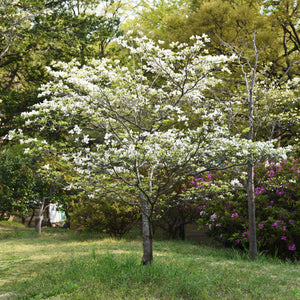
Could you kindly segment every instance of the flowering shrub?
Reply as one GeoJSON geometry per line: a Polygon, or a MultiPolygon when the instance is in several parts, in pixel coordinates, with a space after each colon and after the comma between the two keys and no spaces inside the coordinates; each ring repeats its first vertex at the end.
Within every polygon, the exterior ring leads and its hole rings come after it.
{"type": "Polygon", "coordinates": [[[111,235],[120,237],[131,230],[132,228],[140,218],[140,213],[138,207],[129,206],[124,203],[115,201],[105,201],[81,201],[73,206],[73,212],[71,215],[71,227],[76,229],[76,231],[93,231],[109,233],[111,235]]]}
{"type": "MultiPolygon", "coordinates": [[[[257,233],[257,238],[259,250],[268,253],[284,258],[299,258],[299,245],[296,245],[296,237],[300,236],[299,227],[299,205],[300,201],[299,180],[300,174],[299,159],[290,158],[278,165],[270,162],[257,164],[255,170],[255,182],[257,233]]],[[[208,229],[210,234],[225,243],[231,245],[241,247],[245,247],[248,243],[248,217],[247,196],[244,181],[245,173],[232,171],[220,171],[214,172],[200,178],[194,179],[188,192],[190,198],[192,194],[195,200],[202,209],[199,214],[199,223],[202,228],[208,229]]]]}

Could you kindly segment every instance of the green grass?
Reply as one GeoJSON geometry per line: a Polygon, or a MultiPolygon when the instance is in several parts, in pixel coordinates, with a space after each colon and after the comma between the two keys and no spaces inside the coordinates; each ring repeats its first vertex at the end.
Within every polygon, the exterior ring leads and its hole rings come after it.
{"type": "Polygon", "coordinates": [[[249,262],[245,254],[229,249],[217,248],[207,245],[200,245],[188,242],[158,240],[154,244],[154,262],[148,266],[141,266],[142,242],[140,237],[115,240],[103,235],[88,234],[58,229],[45,229],[40,239],[33,230],[1,222],[0,227],[0,299],[273,299],[300,299],[300,272],[298,263],[284,262],[279,260],[261,256],[257,262],[249,262]]]}

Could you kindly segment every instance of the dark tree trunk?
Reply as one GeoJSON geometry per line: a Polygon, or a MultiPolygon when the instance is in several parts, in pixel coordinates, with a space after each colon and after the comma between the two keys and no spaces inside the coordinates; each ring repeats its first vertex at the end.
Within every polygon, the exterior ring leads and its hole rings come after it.
{"type": "Polygon", "coordinates": [[[29,221],[27,225],[28,226],[30,226],[33,218],[35,214],[34,209],[33,212],[29,221]]]}
{"type": "Polygon", "coordinates": [[[152,229],[151,214],[149,204],[145,198],[145,197],[141,192],[140,196],[140,200],[142,212],[142,223],[143,243],[143,253],[142,264],[145,265],[152,262],[153,258],[153,236],[152,229]]]}
{"type": "Polygon", "coordinates": [[[185,223],[183,223],[179,225],[179,237],[181,240],[185,240],[186,234],[185,227],[186,227],[185,223]]]}

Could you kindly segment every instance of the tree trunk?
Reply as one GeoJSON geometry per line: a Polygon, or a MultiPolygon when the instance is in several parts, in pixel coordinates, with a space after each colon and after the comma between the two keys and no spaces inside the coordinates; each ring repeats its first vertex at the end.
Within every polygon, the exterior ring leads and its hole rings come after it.
{"type": "Polygon", "coordinates": [[[28,226],[30,226],[35,213],[33,209],[33,212],[27,225],[28,226]]]}
{"type": "Polygon", "coordinates": [[[179,225],[179,237],[181,240],[185,240],[186,234],[186,232],[185,227],[186,227],[185,223],[183,223],[179,225]]]}
{"type": "Polygon", "coordinates": [[[179,219],[180,224],[179,225],[179,237],[181,240],[185,240],[186,234],[186,221],[183,215],[184,214],[180,214],[179,219]]]}
{"type": "Polygon", "coordinates": [[[248,163],[248,175],[247,190],[248,206],[249,228],[249,256],[251,260],[256,260],[257,258],[257,248],[256,227],[255,206],[254,180],[254,167],[252,163],[248,163]]]}
{"type": "MultiPolygon", "coordinates": [[[[254,170],[253,157],[254,156],[250,155],[250,159],[248,165],[248,172],[247,191],[248,205],[249,227],[249,256],[250,260],[257,260],[257,245],[256,228],[255,205],[254,180],[254,170]]],[[[254,106],[255,102],[254,98],[255,86],[256,75],[258,58],[258,51],[256,45],[255,39],[256,31],[253,34],[253,44],[255,56],[254,64],[252,70],[250,86],[248,84],[247,76],[245,76],[245,80],[247,89],[248,97],[248,111],[249,133],[248,138],[250,142],[254,142],[254,106]]]]}
{"type": "Polygon", "coordinates": [[[145,198],[145,197],[141,192],[140,197],[140,198],[142,213],[142,223],[143,243],[143,253],[142,264],[145,265],[152,262],[153,258],[153,241],[152,224],[151,220],[150,215],[151,214],[149,204],[145,198]]]}
{"type": "Polygon", "coordinates": [[[38,235],[41,235],[41,230],[43,217],[43,213],[45,202],[45,196],[44,198],[43,196],[42,201],[38,214],[35,219],[35,229],[38,233],[38,235]]]}

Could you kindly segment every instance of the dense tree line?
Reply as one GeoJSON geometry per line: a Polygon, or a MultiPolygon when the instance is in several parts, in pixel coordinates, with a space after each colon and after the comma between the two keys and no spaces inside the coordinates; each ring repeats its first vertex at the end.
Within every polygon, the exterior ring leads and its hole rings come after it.
{"type": "Polygon", "coordinates": [[[89,59],[104,57],[107,53],[107,46],[112,38],[119,34],[120,19],[118,13],[120,6],[118,1],[93,1],[89,0],[83,1],[66,0],[62,1],[45,1],[41,0],[35,1],[26,0],[14,1],[1,1],[0,16],[1,39],[0,44],[0,72],[1,84],[0,89],[1,137],[17,124],[20,124],[18,117],[21,112],[27,110],[30,105],[36,103],[39,86],[49,80],[45,68],[53,61],[70,61],[74,59],[79,60],[82,65],[89,59]]]}

